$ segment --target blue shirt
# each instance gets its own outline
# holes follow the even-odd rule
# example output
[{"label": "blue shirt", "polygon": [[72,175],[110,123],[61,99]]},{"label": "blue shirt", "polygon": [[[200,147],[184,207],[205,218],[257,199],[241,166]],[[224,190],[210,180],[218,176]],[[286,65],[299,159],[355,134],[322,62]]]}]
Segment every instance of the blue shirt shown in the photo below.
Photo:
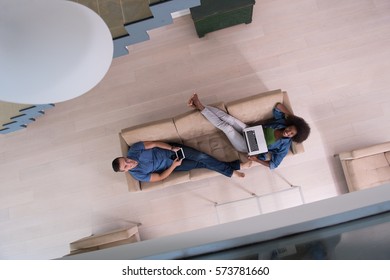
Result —
[{"label": "blue shirt", "polygon": [[[279,139],[272,144],[268,146],[268,151],[271,156],[269,164],[270,164],[270,169],[274,169],[279,166],[285,156],[287,155],[292,143],[292,139],[283,137]],[[285,114],[275,107],[274,106],[273,113],[273,117],[274,117],[273,121],[264,125],[264,127],[269,127],[275,129],[284,129],[286,126],[285,118]],[[258,159],[262,160],[266,160],[267,153],[264,153],[257,156]]]},{"label": "blue shirt", "polygon": [[145,149],[144,142],[137,142],[130,147],[127,154],[127,157],[138,162],[137,166],[128,172],[136,179],[140,181],[150,181],[151,175],[153,173],[160,173],[167,169],[172,165],[173,161],[170,157],[175,154],[172,151],[159,148]]}]

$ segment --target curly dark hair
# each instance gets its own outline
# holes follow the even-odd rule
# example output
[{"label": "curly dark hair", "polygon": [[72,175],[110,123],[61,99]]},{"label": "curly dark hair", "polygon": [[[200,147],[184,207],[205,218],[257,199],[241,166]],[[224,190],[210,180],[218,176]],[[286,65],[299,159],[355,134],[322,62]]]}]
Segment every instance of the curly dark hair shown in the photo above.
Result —
[{"label": "curly dark hair", "polygon": [[300,117],[296,116],[288,116],[288,118],[286,120],[286,126],[295,126],[297,130],[297,133],[292,139],[294,142],[301,143],[307,139],[310,133],[310,127],[304,119]]}]

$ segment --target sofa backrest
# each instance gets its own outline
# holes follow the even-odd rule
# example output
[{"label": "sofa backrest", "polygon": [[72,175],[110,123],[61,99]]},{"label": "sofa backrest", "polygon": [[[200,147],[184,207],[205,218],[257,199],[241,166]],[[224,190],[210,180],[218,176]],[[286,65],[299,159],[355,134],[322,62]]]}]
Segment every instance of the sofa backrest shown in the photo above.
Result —
[{"label": "sofa backrest", "polygon": [[177,132],[176,128],[173,122],[172,118],[165,119],[156,121],[143,124],[129,128],[123,129],[120,134],[126,143],[130,146],[135,143],[141,141],[151,141],[174,142],[181,142],[180,137]]},{"label": "sofa backrest", "polygon": [[277,102],[284,103],[284,93],[280,90],[272,91],[251,96],[227,103],[226,107],[229,114],[237,118],[246,124],[269,119],[272,118],[272,110]]},{"label": "sofa backrest", "polygon": [[[178,135],[179,135],[183,142],[185,142],[200,136],[205,135],[213,134],[218,132],[219,130],[208,121],[200,112],[196,110],[192,110],[192,111],[181,114],[173,118],[174,123],[176,127]],[[225,107],[224,103],[221,102],[216,104],[211,105],[227,112]]]}]

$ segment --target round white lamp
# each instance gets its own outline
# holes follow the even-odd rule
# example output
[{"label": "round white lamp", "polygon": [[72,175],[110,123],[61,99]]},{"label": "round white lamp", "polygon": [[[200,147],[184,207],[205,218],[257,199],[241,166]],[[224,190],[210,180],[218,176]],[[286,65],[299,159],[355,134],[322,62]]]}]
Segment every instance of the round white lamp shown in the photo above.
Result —
[{"label": "round white lamp", "polygon": [[63,0],[0,0],[0,101],[27,104],[42,104],[62,102],[79,96],[87,92],[100,82],[107,72],[111,64],[113,56],[113,40],[107,25],[95,12],[80,4]]}]

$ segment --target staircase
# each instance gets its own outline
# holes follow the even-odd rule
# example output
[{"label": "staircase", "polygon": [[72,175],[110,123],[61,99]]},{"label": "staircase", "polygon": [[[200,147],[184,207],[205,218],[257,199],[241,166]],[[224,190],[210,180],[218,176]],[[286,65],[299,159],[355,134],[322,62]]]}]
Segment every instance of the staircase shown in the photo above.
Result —
[{"label": "staircase", "polygon": [[[200,0],[68,0],[87,6],[101,16],[109,28],[113,38],[114,48],[114,58],[128,54],[127,46],[148,40],[150,39],[147,31],[156,28],[172,23],[173,21],[171,14],[172,13],[200,5]],[[44,115],[45,111],[53,107],[55,104],[32,105],[25,105],[20,108],[15,109],[13,104],[0,102],[0,108],[3,113],[9,108],[11,112],[2,119],[0,119],[0,134],[7,134],[27,127],[28,124],[35,121],[39,117]],[[9,117],[13,115],[17,116]]]},{"label": "staircase", "polygon": [[[10,108],[14,109],[15,105],[19,106],[18,110],[12,111],[8,113],[14,113],[16,111],[18,111],[16,116],[10,117],[10,121],[5,123],[4,124],[0,123],[0,134],[5,134],[9,133],[14,132],[27,127],[27,125],[35,121],[39,117],[45,114],[45,110],[49,109],[55,106],[54,104],[34,105],[23,105],[4,102],[0,102],[0,107],[2,114]],[[2,121],[5,122],[8,115],[4,115]]]},{"label": "staircase", "polygon": [[171,13],[191,8],[200,5],[200,0],[69,0],[86,6],[93,10],[102,17],[108,26],[112,35],[114,44],[114,58],[128,54],[127,46],[148,40],[150,39],[147,31],[156,28],[173,23]]}]

